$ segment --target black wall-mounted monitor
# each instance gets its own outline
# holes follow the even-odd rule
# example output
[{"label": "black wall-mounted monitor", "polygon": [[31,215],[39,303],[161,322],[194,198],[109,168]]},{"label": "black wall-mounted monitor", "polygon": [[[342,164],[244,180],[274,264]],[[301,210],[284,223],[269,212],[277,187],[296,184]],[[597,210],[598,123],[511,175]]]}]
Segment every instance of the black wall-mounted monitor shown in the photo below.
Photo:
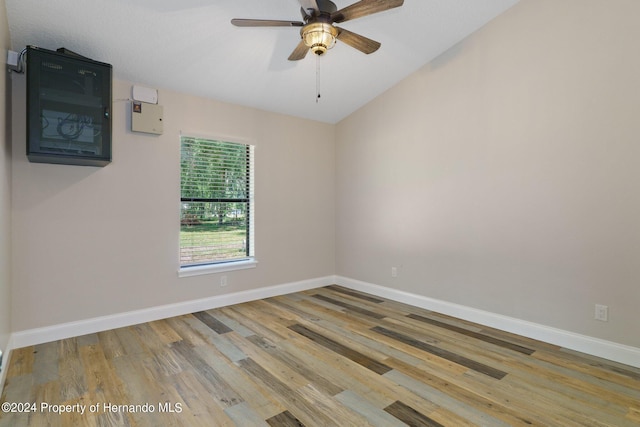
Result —
[{"label": "black wall-mounted monitor", "polygon": [[54,51],[28,46],[26,54],[27,94],[27,157],[32,162],[95,166],[104,166],[111,162],[111,148],[112,68],[110,64],[94,61],[72,53],[65,49]]}]

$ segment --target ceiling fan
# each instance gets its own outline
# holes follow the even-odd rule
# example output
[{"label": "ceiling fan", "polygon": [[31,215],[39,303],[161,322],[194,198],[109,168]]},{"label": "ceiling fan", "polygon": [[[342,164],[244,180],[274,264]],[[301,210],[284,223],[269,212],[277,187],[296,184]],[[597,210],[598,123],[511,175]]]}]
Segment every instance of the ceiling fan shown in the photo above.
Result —
[{"label": "ceiling fan", "polygon": [[300,34],[301,40],[288,59],[294,61],[303,59],[309,50],[318,55],[322,55],[335,45],[336,39],[366,54],[373,53],[382,45],[378,42],[334,25],[336,23],[340,23],[398,7],[403,5],[404,0],[361,0],[339,10],[331,0],[300,0],[303,21],[248,19],[232,19],[231,23],[236,26],[243,27],[301,27]]}]

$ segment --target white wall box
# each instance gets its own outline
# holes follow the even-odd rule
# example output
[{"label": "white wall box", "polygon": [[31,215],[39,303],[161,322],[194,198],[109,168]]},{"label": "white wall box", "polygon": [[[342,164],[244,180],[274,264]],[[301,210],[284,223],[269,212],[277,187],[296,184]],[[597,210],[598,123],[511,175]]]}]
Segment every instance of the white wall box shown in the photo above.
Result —
[{"label": "white wall box", "polygon": [[131,121],[132,131],[162,135],[163,131],[163,106],[144,102],[133,101],[131,108]]}]

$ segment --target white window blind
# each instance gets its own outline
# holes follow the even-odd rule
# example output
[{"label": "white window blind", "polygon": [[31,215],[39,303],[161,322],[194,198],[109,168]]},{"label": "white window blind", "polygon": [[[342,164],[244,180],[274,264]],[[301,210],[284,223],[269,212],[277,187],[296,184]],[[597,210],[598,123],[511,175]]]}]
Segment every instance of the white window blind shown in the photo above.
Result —
[{"label": "white window blind", "polygon": [[195,137],[181,136],[181,191],[180,240],[180,266],[184,267],[244,260],[253,258],[253,146],[249,145]]}]

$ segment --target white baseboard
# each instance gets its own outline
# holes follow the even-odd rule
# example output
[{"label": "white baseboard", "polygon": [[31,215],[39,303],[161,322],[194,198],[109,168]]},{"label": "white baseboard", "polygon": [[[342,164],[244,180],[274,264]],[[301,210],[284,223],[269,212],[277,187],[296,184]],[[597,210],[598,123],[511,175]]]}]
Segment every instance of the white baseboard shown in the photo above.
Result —
[{"label": "white baseboard", "polygon": [[66,323],[16,332],[11,335],[4,357],[5,361],[0,380],[0,393],[6,374],[12,349],[88,334],[191,313],[320,287],[335,283],[345,287],[426,309],[563,347],[640,368],[640,349],[514,318],[398,290],[340,276],[327,276],[318,278],[189,301]]},{"label": "white baseboard", "polygon": [[320,287],[335,283],[335,276],[323,277],[244,291],[149,308],[66,323],[16,332],[11,335],[10,342],[10,348],[18,348],[93,333],[186,314],[271,297]]},{"label": "white baseboard", "polygon": [[632,366],[640,368],[640,348],[628,346],[534,323],[473,308],[402,291],[340,276],[335,276],[336,283],[344,287],[415,306],[512,333],[588,354]]}]

